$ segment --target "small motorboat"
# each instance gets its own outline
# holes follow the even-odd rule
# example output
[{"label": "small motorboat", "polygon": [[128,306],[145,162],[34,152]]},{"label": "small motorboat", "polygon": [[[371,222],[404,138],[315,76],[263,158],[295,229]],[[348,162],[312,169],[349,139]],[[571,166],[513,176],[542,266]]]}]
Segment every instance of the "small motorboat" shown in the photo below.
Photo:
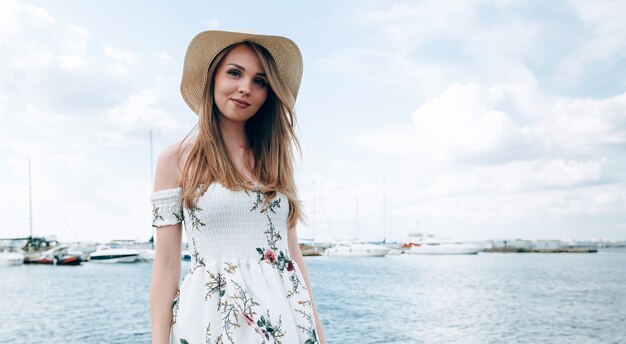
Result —
[{"label": "small motorboat", "polygon": [[22,265],[25,257],[23,253],[10,250],[7,250],[0,252],[0,266],[13,266]]},{"label": "small motorboat", "polygon": [[467,242],[454,241],[449,238],[445,238],[432,234],[423,234],[418,232],[416,233],[410,233],[409,240],[403,247],[405,248],[405,253],[412,254],[440,255],[475,254],[484,251],[485,248],[481,245]]},{"label": "small motorboat", "polygon": [[299,246],[302,256],[322,256],[327,248],[331,246],[330,245],[321,243],[317,243],[312,241],[305,241],[303,240],[299,242]]},{"label": "small motorboat", "polygon": [[82,262],[80,255],[72,254],[68,252],[68,246],[57,246],[43,252],[36,258],[32,259],[32,258],[25,261],[28,264],[36,264],[59,265],[80,265]]},{"label": "small motorboat", "polygon": [[334,244],[334,246],[327,248],[324,255],[331,256],[340,256],[363,257],[384,257],[390,250],[390,248],[378,245],[359,242],[353,241],[342,241]]},{"label": "small motorboat", "polygon": [[110,243],[99,246],[97,250],[90,254],[90,261],[100,263],[132,263],[140,261],[139,254],[140,254],[139,250],[123,248],[122,246],[116,243]]},{"label": "small motorboat", "polygon": [[484,250],[484,248],[477,245],[467,243],[455,242],[428,242],[424,243],[414,244],[405,252],[409,254],[426,254],[435,255],[439,254],[443,255],[464,254],[476,254]]}]

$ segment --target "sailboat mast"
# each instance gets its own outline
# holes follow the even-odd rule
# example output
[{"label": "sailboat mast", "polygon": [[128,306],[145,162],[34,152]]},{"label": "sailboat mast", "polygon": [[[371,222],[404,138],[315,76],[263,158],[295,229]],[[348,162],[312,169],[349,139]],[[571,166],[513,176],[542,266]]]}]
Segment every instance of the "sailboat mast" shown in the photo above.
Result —
[{"label": "sailboat mast", "polygon": [[31,174],[30,157],[28,160],[28,175],[29,195],[29,234],[32,239],[32,197],[31,178]]},{"label": "sailboat mast", "polygon": [[[150,181],[151,179],[150,188],[151,191],[154,186],[154,182],[153,179],[154,179],[153,158],[153,137],[151,128],[149,132],[150,144]],[[154,232],[154,227],[151,227],[151,245],[153,250],[154,248],[154,243],[155,239]]]},{"label": "sailboat mast", "polygon": [[315,179],[313,179],[313,194],[312,213],[312,241],[315,242],[315,229],[316,225],[315,216],[315,210],[316,196],[315,189],[316,191],[316,186]]},{"label": "sailboat mast", "polygon": [[359,241],[359,205],[358,192],[356,195],[356,240]]},{"label": "sailboat mast", "polygon": [[383,243],[386,243],[387,230],[386,211],[386,177],[384,173],[383,176]]},{"label": "sailboat mast", "polygon": [[151,185],[150,187],[152,188],[154,183],[153,178],[154,178],[153,175],[154,171],[153,168],[153,140],[152,131],[151,128],[149,132],[150,144],[150,169]]}]

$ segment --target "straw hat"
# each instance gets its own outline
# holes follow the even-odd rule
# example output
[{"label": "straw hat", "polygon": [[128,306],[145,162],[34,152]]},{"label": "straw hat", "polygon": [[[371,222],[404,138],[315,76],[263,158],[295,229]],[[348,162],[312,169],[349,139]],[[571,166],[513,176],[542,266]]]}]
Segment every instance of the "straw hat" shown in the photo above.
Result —
[{"label": "straw hat", "polygon": [[279,75],[285,82],[292,94],[295,101],[301,81],[303,69],[302,57],[299,49],[293,41],[285,37],[238,32],[232,32],[211,30],[202,32],[195,36],[188,47],[185,57],[180,90],[183,98],[192,111],[198,115],[202,96],[206,83],[208,69],[210,64],[219,52],[234,44],[246,41],[255,43],[265,48],[273,56]]}]

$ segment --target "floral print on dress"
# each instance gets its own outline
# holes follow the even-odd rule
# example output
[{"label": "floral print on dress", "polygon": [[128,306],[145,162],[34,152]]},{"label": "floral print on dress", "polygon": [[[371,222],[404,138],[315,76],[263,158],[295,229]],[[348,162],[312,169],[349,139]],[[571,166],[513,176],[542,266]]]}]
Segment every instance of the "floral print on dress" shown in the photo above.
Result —
[{"label": "floral print on dress", "polygon": [[202,209],[196,206],[193,206],[189,211],[189,217],[191,221],[191,225],[193,230],[200,231],[202,227],[206,226],[199,218],[196,213],[200,211],[202,211]]},{"label": "floral print on dress", "polygon": [[[282,276],[285,269],[290,273],[291,288],[287,293],[287,298],[300,294],[300,289],[307,290],[295,273],[295,267],[293,262],[287,253],[277,248],[277,242],[283,239],[278,231],[277,233],[270,214],[276,214],[276,209],[280,208],[281,198],[274,200],[268,200],[259,188],[253,190],[256,195],[256,199],[250,211],[252,212],[258,209],[260,214],[264,214],[267,220],[267,227],[264,232],[267,241],[268,247],[257,247],[256,249],[260,256],[260,261],[268,263],[274,266]],[[306,342],[308,344],[318,343],[313,319],[311,318],[312,307],[310,301],[306,301],[297,301],[299,308],[295,309],[296,312],[302,315],[307,322],[307,326],[298,325],[298,328],[309,337]]]},{"label": "floral print on dress", "polygon": [[240,316],[244,321],[248,322],[248,319],[252,319],[257,313],[253,310],[259,305],[239,283],[231,279],[229,282],[233,284],[235,288],[235,292],[227,297],[223,297],[219,307],[222,306],[223,335],[227,343],[236,344],[233,338],[233,330],[237,328],[241,327]]},{"label": "floral print on dress", "polygon": [[180,288],[177,288],[172,304],[172,316],[171,325],[173,325],[176,323],[178,310],[179,306],[180,290]]},{"label": "floral print on dress", "polygon": [[264,336],[267,341],[271,337],[275,343],[280,344],[283,342],[279,339],[285,336],[285,332],[281,329],[282,323],[280,315],[276,324],[272,323],[269,310],[267,310],[266,314],[267,318],[262,315],[261,316],[256,325],[257,325],[256,332]]},{"label": "floral print on dress", "polygon": [[276,229],[269,213],[276,214],[276,208],[280,208],[281,198],[269,201],[261,191],[261,190],[257,188],[253,190],[256,195],[256,199],[250,211],[252,212],[259,209],[260,214],[264,214],[267,219],[268,224],[264,232],[267,240],[268,247],[257,247],[256,249],[260,256],[260,261],[264,261],[276,267],[282,275],[282,273],[286,267],[289,272],[295,270],[293,262],[287,254],[281,250],[279,251],[276,244],[279,240],[283,240],[280,234]]}]

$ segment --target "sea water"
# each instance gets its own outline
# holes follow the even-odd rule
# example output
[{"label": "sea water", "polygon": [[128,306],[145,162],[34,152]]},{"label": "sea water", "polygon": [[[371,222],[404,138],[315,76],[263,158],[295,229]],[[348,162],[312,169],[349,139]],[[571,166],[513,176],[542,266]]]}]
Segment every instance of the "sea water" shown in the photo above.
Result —
[{"label": "sea water", "polygon": [[[320,317],[329,343],[626,343],[626,250],[615,249],[588,254],[508,253],[486,253],[450,256],[403,255],[380,258],[347,258],[307,257],[306,260]],[[85,263],[76,267],[27,265],[15,267],[0,267],[0,343],[150,343],[149,294],[151,263],[123,264],[105,264]],[[183,262],[182,271],[183,276],[190,264]]]}]

